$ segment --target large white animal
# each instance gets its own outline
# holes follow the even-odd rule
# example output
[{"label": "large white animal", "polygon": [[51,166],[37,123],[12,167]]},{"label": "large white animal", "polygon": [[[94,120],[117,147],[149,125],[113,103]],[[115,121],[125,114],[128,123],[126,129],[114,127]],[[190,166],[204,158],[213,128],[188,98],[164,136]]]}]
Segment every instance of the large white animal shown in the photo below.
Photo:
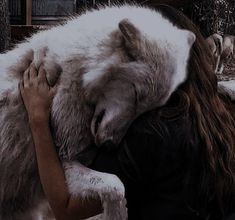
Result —
[{"label": "large white animal", "polygon": [[233,59],[234,53],[235,40],[235,36],[229,35],[225,35],[223,39],[223,50],[222,50],[220,62],[218,68],[218,73],[221,74],[223,73],[224,69],[224,64],[225,64],[232,59]]},{"label": "large white animal", "polygon": [[17,88],[18,83],[26,67],[31,60],[37,65],[43,64],[47,70],[51,70],[47,77],[50,84],[55,84],[60,71],[59,86],[53,102],[51,116],[51,125],[59,155],[63,163],[68,186],[70,191],[74,196],[78,195],[83,197],[99,195],[104,203],[104,219],[120,220],[127,219],[126,214],[124,196],[124,188],[117,176],[97,172],[86,168],[76,161],[82,161],[86,166],[92,159],[97,148],[90,146],[95,142],[98,146],[108,142],[118,145],[125,134],[132,121],[142,113],[164,104],[175,89],[187,78],[187,63],[192,45],[195,39],[194,34],[186,30],[179,29],[159,13],[150,9],[127,5],[102,8],[96,11],[91,11],[69,21],[65,24],[37,34],[7,53],[0,55],[0,189],[0,220],[25,220],[36,219],[35,214],[42,203],[46,201],[42,191],[38,175],[33,143],[28,124],[28,119]]},{"label": "large white animal", "polygon": [[215,64],[215,68],[214,69],[216,74],[218,71],[218,70],[220,62],[220,58],[223,51],[223,37],[219,34],[215,33],[206,38],[206,40],[211,51],[212,55],[214,59]]}]

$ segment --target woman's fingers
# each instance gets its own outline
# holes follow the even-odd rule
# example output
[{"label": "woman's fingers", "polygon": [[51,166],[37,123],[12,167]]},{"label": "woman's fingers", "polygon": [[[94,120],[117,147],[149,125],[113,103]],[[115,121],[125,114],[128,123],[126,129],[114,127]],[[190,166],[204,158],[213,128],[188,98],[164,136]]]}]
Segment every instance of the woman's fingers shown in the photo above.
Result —
[{"label": "woman's fingers", "polygon": [[32,63],[29,68],[30,69],[29,72],[29,78],[32,83],[36,78],[37,76],[37,70],[35,64]]},{"label": "woman's fingers", "polygon": [[20,81],[18,85],[18,87],[21,93],[21,95],[24,91],[23,81]]},{"label": "woman's fingers", "polygon": [[34,89],[43,89],[49,92],[50,90],[50,94],[53,96],[54,95],[56,91],[56,87],[51,88],[48,83],[46,76],[46,72],[42,65],[39,69],[40,70],[37,70],[35,65],[33,64],[31,64],[29,68],[24,72],[23,79],[23,83],[20,83],[19,86],[21,93],[25,88]]},{"label": "woman's fingers", "polygon": [[54,86],[50,88],[50,92],[52,96],[55,96],[58,86],[59,85],[54,85]]},{"label": "woman's fingers", "polygon": [[37,79],[36,81],[37,75],[37,70],[35,66],[35,64],[31,64],[28,69],[24,72],[23,79],[23,83],[24,87],[29,87],[31,84],[36,83],[37,83]]},{"label": "woman's fingers", "polygon": [[23,81],[24,87],[29,87],[29,68],[24,72],[23,77]]},{"label": "woman's fingers", "polygon": [[40,66],[38,74],[38,81],[43,83],[47,83],[48,84],[46,76],[46,72],[44,68],[42,67],[44,66]]}]

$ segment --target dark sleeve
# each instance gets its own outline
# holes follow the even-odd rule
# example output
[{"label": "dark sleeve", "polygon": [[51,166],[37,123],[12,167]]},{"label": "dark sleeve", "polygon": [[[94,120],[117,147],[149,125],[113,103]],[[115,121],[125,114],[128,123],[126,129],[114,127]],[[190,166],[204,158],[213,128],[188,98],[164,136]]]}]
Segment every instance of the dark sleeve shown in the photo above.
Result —
[{"label": "dark sleeve", "polygon": [[189,159],[185,158],[183,153],[186,147],[192,147],[188,142],[187,136],[190,131],[187,127],[179,134],[178,127],[182,125],[182,120],[178,123],[175,121],[164,127],[156,127],[152,124],[144,123],[141,120],[139,124],[135,124],[135,128],[130,128],[123,141],[117,149],[101,149],[93,164],[92,168],[102,172],[106,172],[116,174],[122,181],[125,185],[129,220],[147,220],[151,219],[168,220],[176,219],[187,220],[199,219],[197,211],[191,208],[185,199],[185,190],[184,185],[186,169]]},{"label": "dark sleeve", "polygon": [[125,186],[129,220],[143,220],[156,219],[154,215],[156,214],[156,206],[158,206],[157,200],[155,199],[157,186],[154,186],[154,190],[152,190],[151,182],[153,183],[157,175],[158,157],[157,147],[162,148],[163,143],[160,137],[140,132],[136,132],[128,133],[128,135],[116,150],[101,149],[92,166],[93,169],[103,172],[111,173],[117,175],[121,179]]},{"label": "dark sleeve", "polygon": [[151,177],[158,164],[157,153],[157,146],[161,146],[162,149],[163,141],[156,135],[152,135],[140,132],[140,133],[133,132],[135,133],[129,133],[128,135],[116,149],[111,149],[103,148],[105,149],[100,148],[98,154],[92,164],[91,168],[97,170],[101,172],[105,172],[114,174],[118,176],[124,183],[128,184],[142,184],[147,178],[150,182]]}]

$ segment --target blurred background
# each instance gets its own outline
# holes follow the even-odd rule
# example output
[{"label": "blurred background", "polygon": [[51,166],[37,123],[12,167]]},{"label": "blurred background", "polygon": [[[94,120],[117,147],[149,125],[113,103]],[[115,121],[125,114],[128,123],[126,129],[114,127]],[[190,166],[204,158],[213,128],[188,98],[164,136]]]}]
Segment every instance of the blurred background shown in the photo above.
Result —
[{"label": "blurred background", "polygon": [[[34,33],[40,30],[49,28],[52,25],[63,22],[67,17],[75,15],[86,9],[92,8],[96,8],[100,5],[111,5],[118,0],[0,0],[0,52],[3,52]],[[135,0],[135,2],[141,5],[145,5],[168,4],[180,10],[192,20],[200,29],[203,35],[207,37],[214,33],[218,33],[222,36],[228,35],[235,35],[235,0]],[[226,68],[227,72],[230,72],[229,76],[234,75],[235,69],[235,64],[234,59],[230,59],[230,65]],[[118,3],[133,3],[134,1],[119,0]]]},{"label": "blurred background", "polygon": [[[62,21],[68,17],[88,8],[96,8],[99,4],[108,5],[118,1],[106,0],[0,0],[0,25],[1,35],[0,49],[1,51],[8,47],[11,41],[15,43],[30,35],[31,33]],[[137,3],[143,5],[166,4],[170,5],[181,10],[199,26],[202,32],[206,37],[213,33],[228,34],[235,34],[235,0],[136,0]],[[126,1],[120,0],[119,3],[130,2],[134,1]]]}]

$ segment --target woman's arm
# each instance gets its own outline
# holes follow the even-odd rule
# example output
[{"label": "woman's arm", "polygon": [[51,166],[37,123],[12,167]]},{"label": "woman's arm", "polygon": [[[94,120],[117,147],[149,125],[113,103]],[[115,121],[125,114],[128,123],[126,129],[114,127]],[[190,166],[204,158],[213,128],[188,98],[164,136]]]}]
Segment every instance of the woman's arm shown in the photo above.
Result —
[{"label": "woman's arm", "polygon": [[102,212],[102,206],[99,199],[95,200],[95,199],[83,201],[79,198],[75,198],[71,196],[68,190],[63,169],[55,149],[49,125],[50,106],[55,92],[55,88],[52,88],[48,85],[44,69],[40,68],[38,73],[34,65],[31,65],[28,70],[25,71],[23,81],[20,85],[21,94],[29,117],[29,121],[34,142],[38,166],[41,182],[46,196],[57,220],[63,220],[84,219],[98,214]]}]

